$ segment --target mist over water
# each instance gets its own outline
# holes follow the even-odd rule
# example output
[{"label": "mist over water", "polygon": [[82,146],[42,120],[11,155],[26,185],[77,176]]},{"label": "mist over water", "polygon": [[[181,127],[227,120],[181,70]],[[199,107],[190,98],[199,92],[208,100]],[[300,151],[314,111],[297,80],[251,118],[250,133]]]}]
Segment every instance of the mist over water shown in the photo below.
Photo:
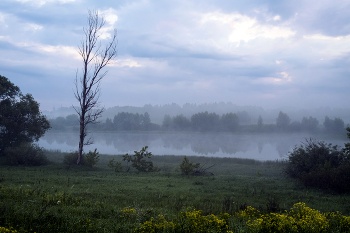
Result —
[{"label": "mist over water", "polygon": [[[113,155],[131,153],[136,150],[140,150],[144,146],[148,146],[153,155],[188,155],[216,157],[246,158],[260,160],[268,160],[285,159],[288,152],[293,149],[295,145],[299,145],[307,138],[311,138],[342,146],[348,141],[345,136],[338,136],[322,134],[320,135],[313,135],[305,133],[274,133],[254,134],[242,133],[238,134],[226,133],[176,133],[172,132],[154,133],[124,133],[93,133],[94,144],[89,146],[84,147],[85,151],[97,149],[101,154],[108,154]],[[47,133],[39,141],[39,145],[45,149],[60,150],[63,152],[70,152],[78,149],[78,133],[65,133]]]}]

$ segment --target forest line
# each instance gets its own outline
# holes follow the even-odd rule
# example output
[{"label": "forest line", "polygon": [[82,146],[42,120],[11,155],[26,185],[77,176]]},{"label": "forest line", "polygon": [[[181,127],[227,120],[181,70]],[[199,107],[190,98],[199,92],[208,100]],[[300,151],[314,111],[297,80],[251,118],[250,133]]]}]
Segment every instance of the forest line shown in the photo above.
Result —
[{"label": "forest line", "polygon": [[[196,113],[189,118],[181,114],[176,115],[172,117],[166,113],[161,124],[152,123],[149,112],[143,114],[126,112],[120,112],[112,118],[108,118],[98,124],[92,124],[88,130],[109,132],[112,131],[183,131],[206,132],[259,132],[263,133],[268,132],[307,132],[316,133],[320,132],[329,133],[345,133],[346,126],[343,120],[338,117],[332,119],[326,115],[324,120],[321,124],[318,119],[311,116],[307,117],[303,117],[300,121],[292,121],[290,117],[281,110],[276,118],[276,123],[265,124],[263,119],[260,114],[257,123],[251,123],[251,118],[246,111],[235,113],[231,112],[220,115],[214,112],[205,111]],[[53,131],[75,131],[79,130],[79,120],[77,115],[72,114],[65,117],[57,117],[49,120]]]}]

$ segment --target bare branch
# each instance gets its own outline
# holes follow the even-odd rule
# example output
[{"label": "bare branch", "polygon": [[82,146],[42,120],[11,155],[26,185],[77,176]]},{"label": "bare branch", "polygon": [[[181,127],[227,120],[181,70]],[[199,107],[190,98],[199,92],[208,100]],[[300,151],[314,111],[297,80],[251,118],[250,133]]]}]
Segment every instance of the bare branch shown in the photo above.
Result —
[{"label": "bare branch", "polygon": [[77,163],[79,164],[80,162],[84,145],[89,145],[94,142],[91,136],[87,141],[85,139],[88,133],[86,130],[87,125],[98,123],[98,119],[102,114],[105,108],[100,108],[100,104],[99,100],[100,94],[100,85],[101,81],[106,75],[108,71],[101,72],[117,55],[117,32],[115,29],[111,40],[104,48],[99,40],[101,34],[101,30],[106,22],[103,17],[99,16],[98,11],[89,11],[88,14],[87,27],[83,28],[85,38],[80,43],[78,47],[78,51],[83,63],[82,73],[78,82],[78,71],[76,72],[74,96],[78,100],[80,108],[73,107],[78,114],[80,121],[80,132],[79,151],[79,155]]}]

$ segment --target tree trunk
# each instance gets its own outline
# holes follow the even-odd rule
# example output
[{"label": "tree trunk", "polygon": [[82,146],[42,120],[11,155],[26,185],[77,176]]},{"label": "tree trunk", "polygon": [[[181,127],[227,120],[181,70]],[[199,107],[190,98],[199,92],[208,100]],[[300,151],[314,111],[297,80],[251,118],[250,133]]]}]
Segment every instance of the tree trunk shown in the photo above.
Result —
[{"label": "tree trunk", "polygon": [[77,161],[77,165],[79,165],[81,162],[83,154],[83,148],[85,136],[85,135],[84,131],[85,133],[84,121],[84,117],[82,116],[80,120],[80,129],[79,144],[79,148]]},{"label": "tree trunk", "polygon": [[84,28],[85,38],[81,43],[81,46],[78,47],[79,51],[78,51],[84,63],[83,74],[80,80],[78,80],[78,70],[76,75],[75,84],[76,89],[74,94],[80,105],[79,108],[74,108],[80,118],[79,152],[78,153],[77,164],[81,164],[83,157],[83,149],[84,145],[89,145],[94,142],[90,139],[86,142],[84,141],[87,134],[86,128],[88,124],[98,123],[97,120],[101,115],[104,110],[103,108],[99,109],[100,83],[102,79],[107,73],[107,71],[100,74],[100,71],[114,59],[117,54],[116,47],[117,43],[116,38],[116,31],[114,31],[111,42],[107,43],[106,47],[102,50],[101,45],[98,41],[101,34],[100,32],[106,21],[98,15],[98,11],[93,12],[89,11],[88,22],[88,27]]}]

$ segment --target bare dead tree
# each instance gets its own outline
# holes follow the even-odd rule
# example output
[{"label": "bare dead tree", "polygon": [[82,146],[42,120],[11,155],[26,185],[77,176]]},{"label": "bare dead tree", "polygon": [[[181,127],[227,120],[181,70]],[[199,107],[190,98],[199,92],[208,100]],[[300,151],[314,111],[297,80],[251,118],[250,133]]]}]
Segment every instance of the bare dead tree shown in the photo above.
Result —
[{"label": "bare dead tree", "polygon": [[79,116],[80,126],[79,147],[77,163],[80,165],[83,154],[83,146],[93,144],[92,136],[88,140],[84,140],[88,134],[86,125],[98,123],[97,119],[99,118],[104,110],[104,108],[100,108],[100,104],[99,100],[100,94],[100,83],[107,73],[107,71],[102,72],[103,68],[111,62],[116,57],[117,53],[116,47],[117,45],[117,37],[116,30],[108,43],[102,48],[100,37],[102,32],[101,31],[106,22],[103,17],[99,16],[98,11],[89,11],[88,20],[88,26],[83,29],[85,37],[78,48],[79,55],[81,56],[83,62],[82,75],[78,80],[78,69],[76,73],[74,94],[76,99],[79,101],[79,108],[73,107]]}]

